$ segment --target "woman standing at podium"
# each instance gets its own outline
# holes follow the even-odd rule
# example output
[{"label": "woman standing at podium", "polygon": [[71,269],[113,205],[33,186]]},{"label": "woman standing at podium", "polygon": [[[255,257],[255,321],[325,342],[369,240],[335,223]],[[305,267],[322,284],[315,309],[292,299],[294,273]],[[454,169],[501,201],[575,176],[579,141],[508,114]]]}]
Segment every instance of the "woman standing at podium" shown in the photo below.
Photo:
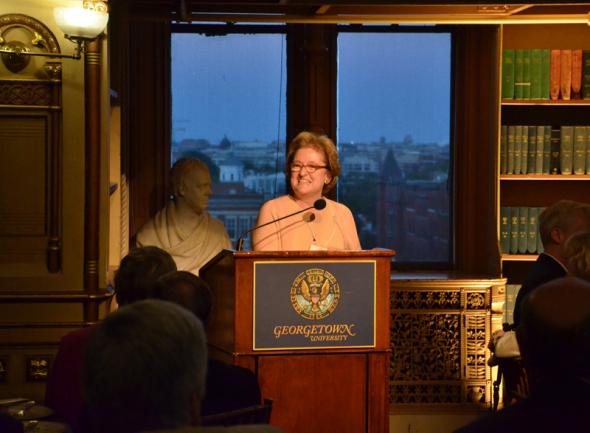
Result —
[{"label": "woman standing at podium", "polygon": [[268,200],[260,209],[257,222],[257,227],[275,220],[275,222],[254,230],[252,234],[252,243],[254,251],[309,250],[360,250],[361,247],[352,213],[345,205],[326,198],[323,195],[335,187],[340,170],[336,146],[327,136],[305,131],[298,134],[289,145],[286,168],[290,183],[291,194]]}]

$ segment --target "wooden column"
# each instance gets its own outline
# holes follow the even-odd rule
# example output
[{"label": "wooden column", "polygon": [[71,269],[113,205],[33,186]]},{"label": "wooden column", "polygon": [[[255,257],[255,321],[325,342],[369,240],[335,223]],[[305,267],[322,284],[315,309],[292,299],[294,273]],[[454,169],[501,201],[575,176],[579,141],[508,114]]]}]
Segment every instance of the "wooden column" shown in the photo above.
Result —
[{"label": "wooden column", "polygon": [[462,26],[456,32],[454,51],[455,120],[454,125],[455,151],[454,174],[454,210],[456,269],[465,272],[496,276],[500,276],[500,258],[497,233],[497,209],[496,205],[498,194],[497,182],[499,111],[499,27],[494,25],[481,25],[477,26]]},{"label": "wooden column", "polygon": [[84,288],[88,291],[96,291],[98,287],[99,237],[100,165],[101,121],[100,87],[101,48],[100,41],[96,40],[87,45],[87,51],[84,56],[85,68],[85,205],[84,238]]}]

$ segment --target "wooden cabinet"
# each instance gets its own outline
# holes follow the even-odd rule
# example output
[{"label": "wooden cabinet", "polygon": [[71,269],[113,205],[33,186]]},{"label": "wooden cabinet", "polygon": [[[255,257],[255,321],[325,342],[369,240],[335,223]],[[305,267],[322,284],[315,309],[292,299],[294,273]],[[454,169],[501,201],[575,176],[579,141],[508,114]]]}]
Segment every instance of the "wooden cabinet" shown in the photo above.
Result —
[{"label": "wooden cabinet", "polygon": [[[568,199],[590,203],[590,174],[578,175],[522,174],[503,174],[499,173],[499,207],[533,207],[540,208],[548,206],[561,199]],[[523,100],[512,99],[500,101],[500,125],[526,125],[530,126],[551,125],[552,129],[559,128],[563,126],[590,125],[590,100]],[[501,49],[590,49],[590,27],[582,24],[547,24],[545,25],[503,25]],[[522,282],[530,265],[536,258],[537,254],[502,254],[502,272],[510,284],[518,284]]]}]

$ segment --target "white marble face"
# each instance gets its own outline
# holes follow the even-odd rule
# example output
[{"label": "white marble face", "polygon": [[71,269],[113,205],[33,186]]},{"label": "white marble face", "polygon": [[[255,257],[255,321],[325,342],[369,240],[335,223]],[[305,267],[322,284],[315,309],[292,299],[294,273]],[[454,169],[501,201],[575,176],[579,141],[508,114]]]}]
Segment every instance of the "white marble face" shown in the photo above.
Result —
[{"label": "white marble face", "polygon": [[186,205],[196,213],[199,214],[208,208],[208,200],[212,193],[211,186],[211,179],[207,170],[196,168],[183,178],[183,183],[179,192],[179,197],[184,200]]},{"label": "white marble face", "polygon": [[[291,170],[290,182],[295,198],[303,200],[310,199],[316,199],[321,197],[324,184],[330,181],[332,177],[329,171],[325,168],[327,165],[326,157],[323,152],[317,150],[311,147],[303,147],[296,152],[292,164],[300,167],[300,169],[296,171]],[[313,171],[312,173],[308,168],[310,165]]]}]

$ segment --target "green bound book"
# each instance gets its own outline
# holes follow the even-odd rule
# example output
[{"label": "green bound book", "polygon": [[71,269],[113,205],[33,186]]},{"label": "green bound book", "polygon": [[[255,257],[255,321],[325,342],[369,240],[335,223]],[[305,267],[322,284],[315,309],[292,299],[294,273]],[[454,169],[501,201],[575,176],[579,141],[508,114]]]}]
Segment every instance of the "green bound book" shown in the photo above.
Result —
[{"label": "green bound book", "polygon": [[560,135],[560,148],[559,146],[560,153],[559,157],[560,165],[560,173],[564,175],[571,175],[573,170],[573,126],[561,126]]},{"label": "green bound book", "polygon": [[583,50],[582,55],[582,95],[583,99],[590,99],[590,50]]},{"label": "green bound book", "polygon": [[505,304],[503,320],[503,323],[513,324],[513,314],[515,306],[516,299],[518,295],[521,285],[515,284],[507,284],[506,287]]},{"label": "green bound book", "polygon": [[515,128],[514,152],[514,174],[521,174],[521,167],[522,155],[521,151],[522,145],[522,125],[516,125]]},{"label": "green bound book", "polygon": [[531,97],[531,49],[524,49],[523,52],[523,99],[530,99]]},{"label": "green bound book", "polygon": [[523,99],[524,74],[523,51],[525,50],[519,49],[515,49],[514,87],[514,99]]},{"label": "green bound book", "polygon": [[541,80],[542,58],[542,49],[530,49],[530,99],[541,99],[542,87]]},{"label": "green bound book", "polygon": [[515,142],[516,128],[513,124],[508,126],[507,150],[507,174],[514,174],[515,161],[514,158]]},{"label": "green bound book", "polygon": [[550,49],[542,49],[541,52],[541,99],[550,100],[550,75],[551,71],[550,58]]},{"label": "green bound book", "polygon": [[502,99],[514,99],[514,71],[515,53],[513,49],[504,49],[502,55]]},{"label": "green bound book", "polygon": [[521,159],[520,174],[527,174],[528,170],[528,161],[529,147],[528,143],[529,131],[529,126],[523,124],[522,128],[521,143]]},{"label": "green bound book", "polygon": [[536,150],[537,126],[528,126],[528,154],[527,169],[526,174],[532,174],[536,172]]},{"label": "green bound book", "polygon": [[586,126],[586,155],[585,172],[586,174],[590,174],[590,126]]},{"label": "green bound book", "polygon": [[[538,222],[537,234],[537,238],[538,242],[537,243],[537,254],[541,254],[544,250],[542,239],[540,235],[540,225]],[[537,210],[538,220],[539,220],[541,213],[546,209],[542,207],[538,207]]]},{"label": "green bound book", "polygon": [[544,153],[544,126],[539,125],[535,128],[537,129],[536,146],[536,154],[535,169],[534,174],[542,174],[544,167],[544,161],[543,157]]},{"label": "green bound book", "polygon": [[529,207],[520,207],[519,212],[519,225],[518,230],[519,228],[518,241],[518,253],[522,254],[526,254],[528,250],[528,225],[529,221],[528,212]]},{"label": "green bound book", "polygon": [[507,162],[508,154],[507,156],[508,148],[507,150],[508,130],[507,125],[501,125],[500,148],[500,174],[507,174]]},{"label": "green bound book", "polygon": [[530,254],[535,254],[537,250],[538,224],[538,208],[530,207],[528,210],[528,227],[527,252]]},{"label": "green bound book", "polygon": [[500,248],[502,254],[508,254],[510,251],[510,229],[511,211],[511,207],[501,207],[500,212],[500,219],[501,217],[500,226]]},{"label": "green bound book", "polygon": [[543,158],[543,174],[550,174],[551,165],[550,167],[551,160],[551,145],[552,129],[550,125],[544,125],[544,135]]},{"label": "green bound book", "polygon": [[586,162],[586,149],[587,145],[586,130],[586,126],[574,126],[573,131],[573,138],[574,142],[573,149],[573,174],[585,174]]},{"label": "green bound book", "polygon": [[519,240],[519,207],[511,207],[510,220],[510,248],[509,250],[511,254],[518,254]]}]

